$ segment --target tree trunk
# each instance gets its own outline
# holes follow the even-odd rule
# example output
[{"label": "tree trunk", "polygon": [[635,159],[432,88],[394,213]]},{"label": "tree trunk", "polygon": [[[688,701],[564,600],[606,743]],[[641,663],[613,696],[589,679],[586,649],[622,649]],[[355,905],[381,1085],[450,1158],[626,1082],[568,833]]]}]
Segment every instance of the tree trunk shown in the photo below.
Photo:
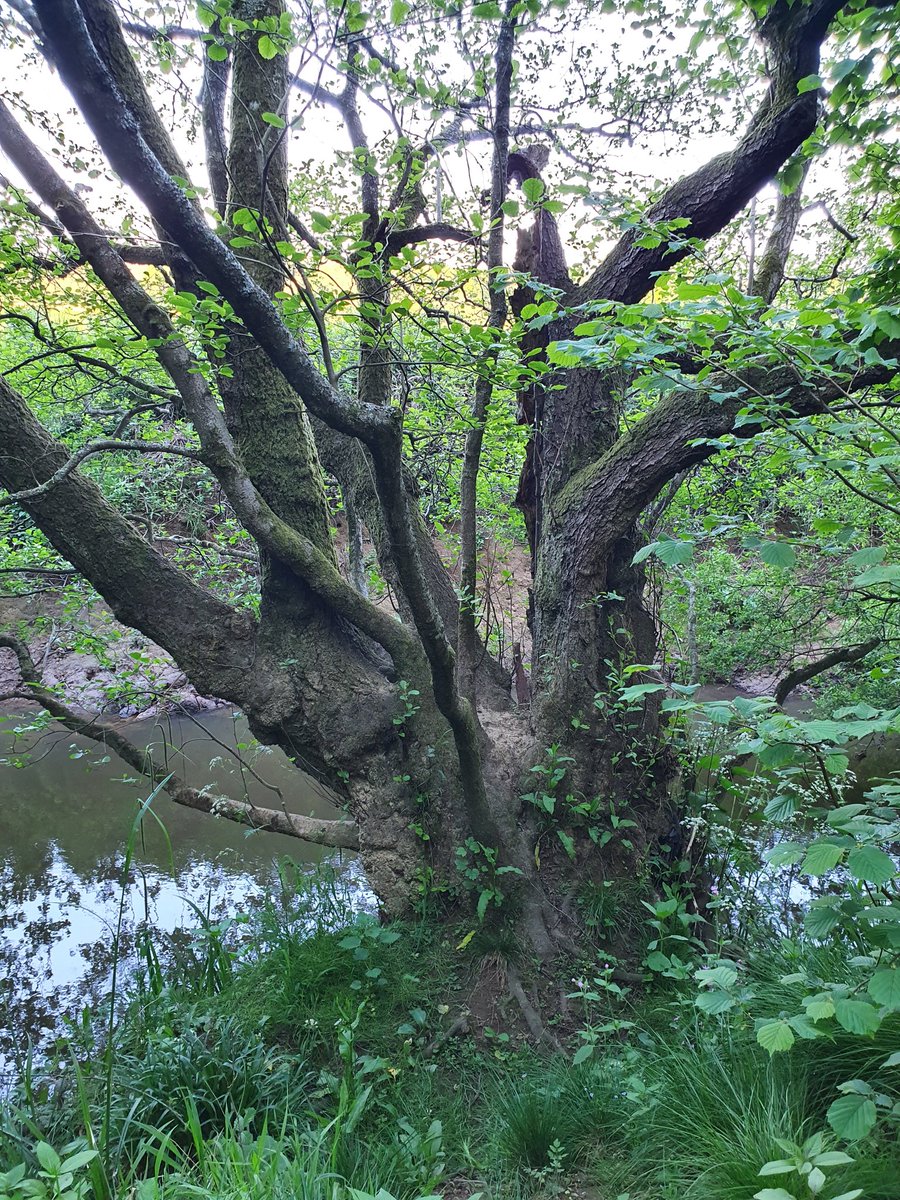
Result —
[{"label": "tree trunk", "polygon": [[[365,284],[359,393],[346,396],[283,320],[276,299],[285,279],[278,243],[287,239],[287,133],[276,126],[290,88],[287,55],[261,58],[255,20],[282,16],[281,0],[240,0],[249,31],[235,37],[231,58],[232,105],[227,159],[223,159],[225,74],[207,82],[205,118],[215,202],[227,223],[240,208],[258,214],[258,238],[247,254],[234,254],[176,179],[186,173],[145,91],[108,0],[33,0],[47,52],[75,97],[111,165],[140,198],[176,253],[179,285],[218,292],[234,313],[224,359],[198,363],[71,189],[55,175],[0,104],[0,142],[54,213],[127,320],[155,349],[196,429],[200,457],[261,549],[262,574],[259,618],[225,605],[156,553],[77,471],[22,504],[58,550],[93,583],[119,617],[161,643],[198,686],[242,706],[257,737],[282,749],[338,792],[358,827],[358,843],[369,881],[389,914],[406,912],[430,881],[480,912],[512,917],[540,958],[579,941],[574,894],[585,882],[644,873],[673,821],[673,766],[660,713],[655,630],[644,604],[643,570],[634,564],[640,514],[674,477],[714,453],[708,441],[732,431],[742,400],[715,401],[699,389],[670,393],[627,431],[621,425],[624,380],[616,373],[572,369],[522,398],[532,437],[520,492],[533,549],[531,706],[528,719],[486,709],[487,686],[471,687],[472,629],[467,629],[467,683],[458,687],[454,647],[459,607],[403,469],[401,413],[392,404],[388,271]],[[682,220],[687,238],[707,238],[721,230],[815,129],[816,91],[797,93],[800,80],[817,72],[819,47],[840,0],[789,5],[777,0],[759,26],[771,52],[772,84],[740,144],[674,185],[647,211],[650,221]],[[570,283],[552,213],[540,208],[517,265],[536,281],[511,304],[517,315],[540,284],[560,290],[573,306],[601,299],[634,304],[688,249],[628,233],[579,289]],[[395,228],[408,196],[379,197],[378,156],[369,153],[356,104],[359,68],[347,64],[344,91],[327,95],[345,119],[359,172],[365,239],[387,265],[394,246],[447,235],[447,226]],[[379,609],[339,576],[331,539],[321,463],[334,472],[375,540],[384,571],[397,593],[401,621]],[[3,383],[0,481],[12,492],[46,484],[69,456]],[[750,363],[741,377],[748,391],[809,412],[828,401],[825,392],[812,397],[788,366]],[[509,153],[509,177],[522,182],[539,171],[535,158]],[[572,331],[563,323],[525,334],[527,352]],[[471,441],[468,547],[474,547],[473,485],[479,448]],[[503,238],[494,226],[491,265],[499,269]],[[506,313],[495,294],[491,327],[498,332]],[[503,180],[495,178],[494,209],[502,215]],[[488,661],[482,677],[497,686],[498,669]],[[218,394],[207,382],[210,364],[218,368]],[[503,24],[511,37],[513,4]]]}]

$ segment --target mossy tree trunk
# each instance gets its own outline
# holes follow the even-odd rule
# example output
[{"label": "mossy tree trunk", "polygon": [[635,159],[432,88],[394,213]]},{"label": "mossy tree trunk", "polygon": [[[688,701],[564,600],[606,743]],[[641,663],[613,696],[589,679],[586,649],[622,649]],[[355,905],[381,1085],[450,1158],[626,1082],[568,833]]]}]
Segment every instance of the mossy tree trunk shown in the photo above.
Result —
[{"label": "mossy tree trunk", "polygon": [[[498,683],[503,673],[464,623],[467,677],[460,687],[455,656],[459,613],[453,586],[428,535],[402,453],[400,414],[392,402],[390,258],[408,243],[470,236],[443,224],[422,225],[416,156],[397,189],[379,178],[359,119],[355,67],[347,67],[344,91],[319,93],[342,116],[359,170],[367,251],[359,285],[365,308],[357,387],[342,391],[327,358],[322,370],[286,325],[276,303],[286,275],[279,247],[300,224],[288,212],[287,137],[281,128],[291,84],[286,55],[264,53],[255,23],[282,16],[282,0],[239,0],[233,12],[246,23],[202,101],[214,198],[224,224],[216,231],[178,180],[188,175],[148,97],[109,0],[34,0],[43,46],[77,101],[111,166],[141,199],[164,238],[170,273],[182,291],[212,284],[234,314],[225,357],[197,364],[162,310],[129,272],[115,246],[6,110],[0,110],[0,143],[125,316],[153,346],[199,436],[199,456],[260,548],[262,574],[259,616],[239,612],[202,590],[145,542],[76,469],[57,478],[69,458],[7,384],[0,387],[0,479],[56,547],[98,590],[119,617],[161,643],[199,688],[243,707],[254,733],[332,786],[346,805],[371,883],[390,913],[409,908],[425,880],[456,888],[455,852],[468,841],[483,870],[474,890],[511,885],[532,947],[542,957],[578,940],[571,894],[584,878],[639,871],[673,822],[672,773],[655,692],[635,704],[621,700],[624,667],[656,660],[655,629],[644,605],[642,571],[631,562],[641,542],[640,515],[671,480],[712,453],[706,441],[732,431],[741,401],[716,402],[701,390],[671,394],[629,431],[622,433],[619,378],[583,368],[554,373],[552,389],[533,393],[525,405],[533,435],[522,484],[533,546],[533,668],[531,713],[513,712]],[[649,211],[650,220],[687,219],[689,235],[705,239],[725,227],[815,129],[816,94],[796,95],[799,80],[812,74],[839,0],[813,0],[809,5],[776,4],[761,27],[774,64],[771,88],[740,144],[674,185]],[[580,288],[570,282],[553,220],[540,213],[521,269],[565,292],[573,305],[596,298],[636,303],[680,254],[627,235]],[[322,463],[335,475],[373,535],[382,569],[400,600],[398,619],[374,605],[340,575],[329,529]],[[567,838],[548,838],[540,808],[523,801],[551,744],[566,761],[558,823]],[[635,821],[629,846],[596,844],[582,820],[565,816],[564,793]],[[746,385],[802,409],[811,399],[789,370],[748,366]],[[498,39],[496,85],[510,87],[516,17],[510,5]],[[494,207],[501,234],[509,129],[494,130]],[[259,237],[251,252],[230,249],[235,214],[256,213]],[[494,232],[495,268],[503,242]],[[545,336],[566,336],[565,322]]]}]

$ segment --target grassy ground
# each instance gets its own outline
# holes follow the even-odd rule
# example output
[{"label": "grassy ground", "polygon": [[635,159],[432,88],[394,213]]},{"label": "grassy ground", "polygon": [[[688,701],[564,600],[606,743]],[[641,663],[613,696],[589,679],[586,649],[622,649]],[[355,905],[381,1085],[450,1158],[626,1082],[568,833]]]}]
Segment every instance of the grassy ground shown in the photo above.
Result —
[{"label": "grassy ground", "polygon": [[[490,1200],[566,1196],[594,1200],[748,1200],[767,1185],[795,1188],[764,1194],[766,1200],[819,1196],[828,1200],[861,1187],[869,1200],[900,1198],[900,1154],[896,1138],[883,1131],[845,1149],[855,1161],[831,1167],[818,1194],[801,1178],[760,1179],[760,1167],[822,1129],[837,1081],[873,1073],[900,1041],[900,1027],[885,1023],[875,1044],[860,1038],[799,1042],[792,1053],[770,1057],[756,1042],[752,1023],[697,1013],[692,988],[665,983],[639,993],[601,992],[580,1000],[549,1029],[561,1050],[539,1050],[521,1038],[511,1012],[498,1003],[496,1025],[473,1029],[463,1021],[475,989],[502,984],[504,960],[488,939],[474,939],[461,951],[458,932],[430,924],[386,929],[367,916],[353,916],[335,888],[289,889],[239,929],[207,928],[163,962],[149,943],[111,1042],[96,1040],[87,1022],[74,1032],[49,1069],[27,1073],[19,1092],[2,1110],[0,1138],[0,1197],[35,1195],[69,1200],[226,1198],[357,1200],[381,1194],[401,1200],[434,1195],[460,1200],[481,1192]],[[760,1013],[780,1011],[782,978],[792,965],[770,950],[752,968]],[[576,1066],[572,1049],[589,1043],[595,1050]]]}]

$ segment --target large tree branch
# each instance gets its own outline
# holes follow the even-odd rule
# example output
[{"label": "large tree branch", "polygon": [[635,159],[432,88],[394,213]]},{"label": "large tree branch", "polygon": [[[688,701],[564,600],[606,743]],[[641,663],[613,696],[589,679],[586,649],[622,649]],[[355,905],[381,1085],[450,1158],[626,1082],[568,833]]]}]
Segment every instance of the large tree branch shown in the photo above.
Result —
[{"label": "large tree branch", "polygon": [[[157,342],[157,355],[179,392],[187,412],[199,436],[204,462],[218,479],[242,523],[262,547],[297,573],[325,602],[385,648],[399,663],[416,650],[409,631],[362,597],[343,580],[333,563],[307,538],[278,518],[252,485],[238,459],[230,433],[203,376],[184,344],[178,339],[167,315],[135,280],[78,197],[67,186],[21,130],[0,101],[0,144],[35,190],[56,211],[81,252],[140,333]],[[85,572],[96,588],[114,605],[115,591],[100,585],[96,576]],[[52,541],[53,529],[42,527]]]},{"label": "large tree branch", "polygon": [[480,242],[480,235],[442,222],[438,222],[391,231],[386,237],[384,255],[392,255],[404,246],[431,240],[441,240],[475,244]]},{"label": "large tree branch", "polygon": [[[57,551],[105,596],[118,619],[140,630],[168,649],[204,692],[232,699],[241,697],[255,654],[255,623],[249,614],[237,612],[194,584],[189,577],[147,544],[105,499],[97,486],[73,470],[52,488],[23,504]],[[54,476],[71,458],[34,417],[23,400],[0,377],[0,426],[5,434],[0,449],[0,484],[12,491],[27,491]]]},{"label": "large tree branch", "polygon": [[774,698],[778,705],[783,705],[789,694],[802,684],[838,665],[858,662],[864,658],[881,644],[881,638],[874,638],[858,645],[837,649],[787,673],[775,687]]},{"label": "large tree branch", "polygon": [[18,698],[37,703],[56,720],[73,733],[90,739],[111,750],[134,770],[148,778],[152,785],[160,784],[175,803],[199,811],[223,817],[254,829],[276,832],[328,847],[359,850],[359,838],[356,824],[348,821],[321,819],[274,809],[259,807],[247,801],[239,801],[207,791],[191,788],[166,766],[155,763],[150,751],[136,746],[117,726],[97,715],[79,713],[43,684],[28,648],[14,636],[0,633],[0,648],[10,649],[16,657],[22,685],[0,698],[4,700]]},{"label": "large tree branch", "polygon": [[212,195],[217,210],[224,218],[228,192],[227,145],[225,130],[225,110],[230,68],[230,57],[221,62],[215,61],[204,53],[201,99],[202,121],[208,174]]},{"label": "large tree branch", "polygon": [[[457,676],[461,692],[474,704],[478,648],[477,624],[477,486],[487,414],[493,395],[493,369],[496,350],[491,347],[481,356],[470,417],[471,426],[466,433],[460,482],[460,595],[457,643],[458,663]],[[490,309],[488,328],[495,332],[503,328],[507,314],[507,303],[502,278],[504,230],[504,206],[507,190],[513,52],[515,47],[516,19],[511,1],[500,25],[495,51],[495,89],[491,199],[487,260]]]},{"label": "large tree branch", "polygon": [[803,211],[802,189],[809,167],[808,163],[804,165],[801,181],[789,195],[779,194],[774,220],[765,249],[750,281],[749,292],[771,304],[776,297],[784,281],[789,254]]},{"label": "large tree branch", "polygon": [[[797,95],[799,81],[818,72],[820,49],[830,24],[847,0],[813,0],[808,4],[788,4],[787,0],[778,0],[759,27],[772,61],[770,87],[747,131],[734,150],[718,156],[668,189],[646,214],[647,222],[660,223],[679,218],[688,219],[689,225],[681,231],[686,237],[708,239],[724,228],[816,129],[819,96],[815,90]],[[639,247],[640,230],[627,233],[573,298],[576,303],[604,298],[634,304],[646,294],[657,274],[672,267],[690,251],[688,247],[670,251],[665,237],[657,248]]]},{"label": "large tree branch", "polygon": [[[844,378],[809,379],[790,366],[763,364],[748,366],[734,373],[716,373],[701,386],[673,391],[599,459],[574,476],[553,501],[553,519],[570,521],[573,532],[565,553],[572,563],[588,564],[627,533],[631,525],[671,478],[713,456],[718,450],[717,440],[731,433],[750,438],[759,428],[749,424],[735,431],[736,419],[749,403],[771,403],[779,414],[791,417],[820,413],[852,392],[890,382],[897,372],[896,365],[870,366]],[[882,344],[879,354],[887,360],[900,356],[900,344]],[[731,399],[715,400],[716,394],[731,393]]]}]

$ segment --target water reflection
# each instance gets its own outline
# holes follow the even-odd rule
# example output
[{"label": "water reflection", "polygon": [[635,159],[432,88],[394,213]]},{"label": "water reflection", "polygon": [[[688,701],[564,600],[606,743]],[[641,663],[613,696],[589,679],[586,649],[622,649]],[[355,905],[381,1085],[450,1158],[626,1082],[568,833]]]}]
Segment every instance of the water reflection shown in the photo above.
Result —
[{"label": "water reflection", "polygon": [[[57,728],[26,729],[33,719],[5,715],[0,726],[0,822],[0,1073],[10,1074],[15,1056],[28,1042],[43,1043],[59,1029],[62,1014],[75,1015],[86,1002],[96,1004],[108,982],[111,952],[120,903],[124,903],[124,949],[130,950],[141,922],[168,933],[198,921],[189,901],[213,917],[247,910],[277,883],[277,863],[285,857],[309,865],[335,856],[331,851],[276,834],[248,834],[238,825],[174,805],[160,794],[142,825],[123,902],[121,883],[125,850],[139,804],[147,794],[147,781],[131,779],[118,759],[107,760],[101,748]],[[128,726],[133,740],[167,749],[171,766],[195,788],[211,782],[227,795],[322,817],[339,816],[325,791],[276,752],[253,753],[244,720],[223,709],[194,718]],[[228,753],[241,747],[242,764]]]}]

